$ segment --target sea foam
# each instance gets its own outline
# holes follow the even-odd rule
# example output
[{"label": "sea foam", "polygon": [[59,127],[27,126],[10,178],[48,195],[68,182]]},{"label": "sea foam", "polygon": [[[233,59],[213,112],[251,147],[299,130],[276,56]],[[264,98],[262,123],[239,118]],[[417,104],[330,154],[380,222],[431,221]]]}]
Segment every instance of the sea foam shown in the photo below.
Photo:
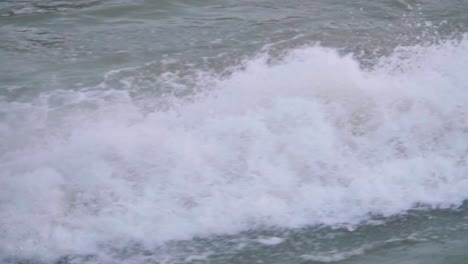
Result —
[{"label": "sea foam", "polygon": [[99,248],[109,244],[116,247],[129,241],[136,241],[150,248],[170,240],[190,239],[196,236],[227,234],[260,227],[294,228],[313,225],[358,224],[373,215],[390,216],[418,206],[437,207],[457,207],[468,197],[468,73],[468,40],[457,43],[448,42],[437,46],[399,48],[392,56],[384,58],[372,69],[364,70],[352,56],[341,56],[334,50],[317,46],[293,50],[279,62],[271,63],[266,55],[251,59],[227,77],[212,76],[193,84],[201,92],[181,98],[171,98],[171,106],[163,110],[142,111],[126,91],[91,89],[87,91],[48,91],[29,103],[3,100],[0,107],[4,120],[0,126],[0,235],[0,256],[26,255],[52,258],[68,254],[99,254]]}]

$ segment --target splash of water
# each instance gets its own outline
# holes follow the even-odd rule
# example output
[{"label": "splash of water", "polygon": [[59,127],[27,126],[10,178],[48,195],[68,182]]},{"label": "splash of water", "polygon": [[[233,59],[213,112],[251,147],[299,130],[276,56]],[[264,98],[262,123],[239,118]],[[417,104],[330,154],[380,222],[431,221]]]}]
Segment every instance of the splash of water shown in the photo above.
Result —
[{"label": "splash of water", "polygon": [[173,100],[170,110],[142,114],[126,92],[112,90],[83,92],[57,91],[45,93],[32,103],[3,102],[0,106],[5,121],[0,126],[1,171],[0,184],[0,254],[54,257],[69,254],[98,254],[100,246],[135,241],[151,246],[167,241],[216,234],[227,234],[263,226],[296,227],[311,225],[356,224],[369,218],[369,214],[394,215],[419,205],[434,207],[451,207],[460,205],[468,196],[468,92],[467,88],[468,40],[457,43],[447,43],[437,46],[399,49],[372,70],[363,70],[352,57],[339,55],[329,48],[311,47],[292,51],[281,63],[270,64],[264,57],[251,60],[227,78],[214,77],[205,81],[213,86],[193,97]]}]

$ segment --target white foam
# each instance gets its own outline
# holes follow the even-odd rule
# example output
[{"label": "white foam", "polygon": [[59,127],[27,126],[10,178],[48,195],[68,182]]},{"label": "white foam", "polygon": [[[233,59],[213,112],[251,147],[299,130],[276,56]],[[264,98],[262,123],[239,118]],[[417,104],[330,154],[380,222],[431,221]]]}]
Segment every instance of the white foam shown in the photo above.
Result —
[{"label": "white foam", "polygon": [[284,240],[283,238],[275,237],[262,237],[257,239],[257,242],[264,245],[272,246],[280,244],[283,242],[284,242]]},{"label": "white foam", "polygon": [[352,257],[358,256],[364,254],[367,249],[372,247],[368,246],[367,247],[359,248],[351,251],[343,252],[332,252],[332,254],[326,255],[316,255],[306,254],[301,256],[302,259],[309,261],[319,262],[326,263],[330,263],[337,262],[348,259]]},{"label": "white foam", "polygon": [[382,64],[372,71],[363,71],[352,57],[340,57],[334,50],[318,47],[295,50],[279,64],[269,65],[266,58],[253,59],[229,77],[209,80],[211,91],[187,100],[176,100],[171,110],[142,114],[125,92],[49,92],[30,104],[3,102],[0,106],[6,117],[6,122],[0,126],[1,171],[0,180],[0,254],[13,255],[17,253],[50,257],[71,253],[94,253],[104,245],[137,241],[151,247],[164,241],[216,234],[227,234],[261,226],[297,227],[319,224],[332,225],[340,223],[354,224],[366,219],[369,212],[387,216],[400,213],[420,203],[435,207],[457,206],[468,197],[468,92],[467,88],[468,44],[466,39],[459,44],[448,43],[433,47],[411,47],[382,60]]}]

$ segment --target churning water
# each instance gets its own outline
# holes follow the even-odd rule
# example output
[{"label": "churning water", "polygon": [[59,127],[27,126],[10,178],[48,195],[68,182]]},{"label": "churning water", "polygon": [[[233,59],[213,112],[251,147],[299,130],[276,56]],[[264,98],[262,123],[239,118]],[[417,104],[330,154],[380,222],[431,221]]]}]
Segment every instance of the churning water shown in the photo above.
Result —
[{"label": "churning water", "polygon": [[0,255],[1,263],[133,263],[468,263],[468,35],[468,1],[397,0],[377,1],[253,1],[123,1],[61,1],[31,0],[27,1],[3,1],[0,5]]}]

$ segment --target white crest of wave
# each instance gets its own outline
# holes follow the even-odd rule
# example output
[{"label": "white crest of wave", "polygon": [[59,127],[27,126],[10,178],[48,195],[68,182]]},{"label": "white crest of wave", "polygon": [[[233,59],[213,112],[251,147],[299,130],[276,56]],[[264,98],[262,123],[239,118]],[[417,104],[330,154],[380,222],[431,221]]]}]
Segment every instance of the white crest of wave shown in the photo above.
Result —
[{"label": "white crest of wave", "polygon": [[[0,254],[13,255],[17,253],[45,255],[95,252],[98,246],[112,241],[113,245],[133,240],[152,245],[173,239],[188,239],[196,235],[225,234],[262,226],[296,227],[319,224],[358,223],[371,213],[387,216],[403,212],[419,204],[435,207],[456,206],[468,198],[468,73],[468,42],[451,43],[430,47],[414,47],[398,51],[373,70],[364,71],[352,57],[342,57],[329,48],[313,47],[292,51],[281,63],[269,64],[265,58],[254,59],[227,78],[211,80],[217,87],[189,102],[181,101],[170,110],[142,115],[124,92],[110,91],[85,93],[58,91],[30,104],[2,103],[1,108],[7,118],[0,128],[2,153],[0,185]],[[55,100],[68,107],[48,107]]]}]

